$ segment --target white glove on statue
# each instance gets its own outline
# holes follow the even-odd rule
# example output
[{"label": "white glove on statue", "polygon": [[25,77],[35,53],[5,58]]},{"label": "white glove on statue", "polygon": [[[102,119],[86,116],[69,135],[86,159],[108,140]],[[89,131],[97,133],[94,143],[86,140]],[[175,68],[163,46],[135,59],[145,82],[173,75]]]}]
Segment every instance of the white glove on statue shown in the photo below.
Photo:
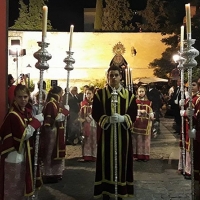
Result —
[{"label": "white glove on statue", "polygon": [[69,105],[64,105],[65,109],[69,111],[70,109]]},{"label": "white glove on statue", "polygon": [[34,118],[35,118],[40,122],[42,123],[44,120],[44,118],[43,113],[41,113],[39,114],[34,116]]},{"label": "white glove on statue", "polygon": [[117,113],[115,113],[111,116],[110,117],[110,123],[112,124],[117,123],[121,123],[125,121],[125,120],[124,116],[121,115]]},{"label": "white glove on statue", "polygon": [[64,121],[65,119],[65,115],[61,113],[58,113],[58,114],[55,119],[57,122]]}]

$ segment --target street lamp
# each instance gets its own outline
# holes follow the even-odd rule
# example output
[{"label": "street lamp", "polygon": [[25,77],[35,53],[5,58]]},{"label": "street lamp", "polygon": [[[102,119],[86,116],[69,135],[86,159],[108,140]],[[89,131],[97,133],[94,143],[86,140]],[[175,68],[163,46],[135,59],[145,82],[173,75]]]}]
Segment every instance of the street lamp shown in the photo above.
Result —
[{"label": "street lamp", "polygon": [[26,55],[26,51],[25,49],[21,49],[20,46],[20,40],[19,39],[15,40],[11,40],[11,47],[13,48],[9,49],[9,55],[15,56],[14,57],[13,61],[16,62],[16,84],[18,84],[18,67],[19,63],[18,62],[18,58],[19,56],[23,56]]}]

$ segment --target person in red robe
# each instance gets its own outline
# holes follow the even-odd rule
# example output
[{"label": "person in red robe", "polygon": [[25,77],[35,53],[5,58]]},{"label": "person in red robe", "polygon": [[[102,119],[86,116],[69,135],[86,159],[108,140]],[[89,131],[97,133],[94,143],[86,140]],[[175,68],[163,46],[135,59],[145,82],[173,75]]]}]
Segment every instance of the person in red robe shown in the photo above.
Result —
[{"label": "person in red robe", "polygon": [[89,87],[85,92],[86,96],[85,100],[81,102],[80,116],[80,120],[82,121],[82,129],[84,140],[83,138],[82,151],[82,159],[78,160],[81,161],[96,161],[97,143],[97,137],[96,133],[97,129],[97,125],[93,118],[92,117],[91,112],[92,114],[92,108],[94,92],[94,88],[92,86],[91,88]]},{"label": "person in red robe", "polygon": [[[40,127],[44,119],[42,114],[37,115],[33,117],[32,114],[32,110],[27,107],[30,96],[30,93],[26,86],[20,84],[15,87],[14,93],[14,102],[11,107],[0,129],[0,153],[1,157],[0,168],[0,200],[9,200],[13,199],[18,200],[25,200],[35,192],[33,188],[41,188],[42,183],[39,171],[39,164],[37,167],[37,177],[34,177],[33,173],[34,168],[33,164],[34,156],[34,139],[33,135],[34,131]],[[32,185],[34,184],[34,178],[36,179],[36,186]]]},{"label": "person in red robe", "polygon": [[66,117],[69,113],[69,107],[63,108],[60,105],[61,97],[62,99],[63,90],[62,88],[58,86],[54,86],[49,92],[47,96],[47,100],[45,105],[43,109],[44,119],[44,123],[42,128],[41,139],[41,147],[43,166],[43,179],[44,183],[54,183],[58,181],[58,180],[62,178],[64,168],[65,150],[65,144],[64,125],[65,115]]},{"label": "person in red robe", "polygon": [[[108,85],[104,88],[98,90],[94,96],[92,114],[93,119],[96,121],[100,128],[98,129],[99,133],[98,134],[99,136],[97,146],[97,151],[96,170],[94,190],[94,197],[97,199],[103,196],[103,200],[108,200],[112,197],[116,196],[115,188],[116,184],[115,175],[115,166],[117,166],[117,183],[118,189],[117,194],[118,200],[122,200],[122,198],[129,197],[133,197],[134,192],[133,179],[133,152],[131,132],[130,129],[132,125],[136,118],[137,112],[137,106],[135,96],[129,91],[123,87],[120,83],[122,77],[120,68],[114,65],[108,69],[107,77],[108,81]],[[112,94],[114,87],[117,91],[116,114],[112,102]],[[114,148],[114,138],[115,134],[117,136],[117,158],[116,156]],[[116,157],[117,159],[117,165],[115,165]],[[116,132],[114,131],[115,129],[116,126]]]},{"label": "person in red robe", "polygon": [[134,160],[141,161],[148,161],[150,158],[150,149],[151,135],[152,121],[154,117],[153,111],[151,106],[152,102],[148,100],[146,94],[146,90],[144,86],[140,86],[137,91],[138,95],[136,101],[138,108],[138,114],[136,120],[133,125],[132,129],[133,137],[133,154]]},{"label": "person in red robe", "polygon": [[[185,150],[185,173],[184,175],[185,179],[191,179],[191,156],[190,152],[191,148],[190,143],[189,126],[189,118],[187,115],[187,111],[186,111],[189,105],[189,99],[187,99],[186,98],[185,103],[184,107],[185,109],[183,112],[181,109],[180,114],[180,115],[184,117],[184,137],[185,143],[183,147],[182,133],[181,135],[180,133],[180,150],[181,148],[179,159],[178,169],[179,173],[182,173],[183,171],[183,166],[182,151]],[[192,80],[192,106],[194,110],[197,110],[196,106],[198,98],[200,97],[199,89],[198,85],[198,81],[199,80],[196,79]],[[194,119],[195,119],[194,116],[197,115],[197,111],[194,112],[193,121],[193,126],[196,123]],[[194,139],[194,147],[196,146],[196,142]]]},{"label": "person in red robe", "polygon": [[14,91],[16,87],[16,85],[14,85],[15,81],[12,75],[10,74],[8,74],[8,106],[9,108],[12,104],[14,100]]},{"label": "person in red robe", "polygon": [[200,161],[199,157],[200,153],[200,83],[198,80],[198,89],[197,98],[194,107],[194,111],[193,124],[196,129],[196,133],[195,138],[193,141],[194,159],[193,157],[194,165],[194,184],[195,194],[197,199],[200,199]]}]

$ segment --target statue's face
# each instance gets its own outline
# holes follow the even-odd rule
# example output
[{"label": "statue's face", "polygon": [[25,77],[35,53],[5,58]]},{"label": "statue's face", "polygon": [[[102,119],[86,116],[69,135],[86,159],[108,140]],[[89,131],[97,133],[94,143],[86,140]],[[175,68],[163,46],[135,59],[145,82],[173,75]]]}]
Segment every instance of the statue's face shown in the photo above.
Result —
[{"label": "statue's face", "polygon": [[123,57],[119,54],[120,55],[115,55],[114,60],[115,63],[119,64],[123,62]]}]

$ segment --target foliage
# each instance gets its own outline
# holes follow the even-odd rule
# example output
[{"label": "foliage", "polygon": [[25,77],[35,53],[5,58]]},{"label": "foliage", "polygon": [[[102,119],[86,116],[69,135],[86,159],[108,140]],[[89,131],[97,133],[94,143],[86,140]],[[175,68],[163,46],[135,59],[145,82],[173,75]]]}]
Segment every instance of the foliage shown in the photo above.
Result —
[{"label": "foliage", "polygon": [[96,79],[92,80],[89,84],[89,86],[95,86],[93,87],[103,88],[105,85],[107,81],[106,82],[106,78],[101,78],[103,79]]},{"label": "foliage", "polygon": [[[88,85],[89,87],[100,88],[100,89],[104,87],[105,87],[106,82],[107,82],[106,78],[101,78],[103,79],[95,79],[90,81]],[[83,87],[85,86],[83,86],[79,89],[82,91],[83,91]]]},{"label": "foliage", "polygon": [[33,80],[30,80],[29,91],[32,92],[33,92],[35,88],[35,84],[34,84]]},{"label": "foliage", "polygon": [[[19,10],[19,16],[17,20],[15,20],[15,22],[13,26],[9,27],[9,30],[30,30],[28,31],[36,30],[38,31],[42,29],[42,16],[43,12],[42,7],[46,4],[44,3],[49,1],[47,0],[29,0],[29,4],[24,3],[24,0],[19,0],[20,7]],[[47,20],[47,28],[48,30],[52,30],[54,28],[52,28],[50,20]]]},{"label": "foliage", "polygon": [[103,8],[103,4],[102,0],[97,0],[96,3],[96,10],[95,17],[94,26],[94,30],[97,31],[102,29],[102,22]]},{"label": "foliage", "polygon": [[45,80],[46,84],[46,91],[48,92],[51,88],[51,80],[49,79],[47,79]]},{"label": "foliage", "polygon": [[[161,0],[148,0],[147,5],[145,10],[138,12],[143,19],[143,24],[138,24],[138,26],[142,28],[142,31],[146,31],[159,32],[163,35],[169,34],[169,37],[162,39],[162,41],[166,46],[166,50],[162,54],[161,58],[157,58],[153,60],[153,61],[149,63],[149,67],[154,69],[154,75],[159,76],[157,77],[167,78],[172,70],[174,68],[177,66],[172,59],[173,55],[178,53],[179,49],[180,31],[180,27],[183,23],[183,21],[185,14],[185,4],[188,3],[188,0],[167,0],[169,1]],[[193,25],[192,26],[192,36],[197,40],[194,46],[196,49],[200,49],[200,38],[199,34],[200,22],[200,15],[196,15],[192,20]],[[196,76],[198,72],[198,66],[193,69],[194,76]],[[199,59],[197,56],[196,60],[198,61]]]},{"label": "foliage", "polygon": [[135,29],[131,22],[131,21],[133,17],[133,12],[130,8],[130,5],[128,1],[126,0],[105,0],[106,4],[106,6],[103,11],[102,22],[102,30],[105,31],[128,31],[133,30]]}]

